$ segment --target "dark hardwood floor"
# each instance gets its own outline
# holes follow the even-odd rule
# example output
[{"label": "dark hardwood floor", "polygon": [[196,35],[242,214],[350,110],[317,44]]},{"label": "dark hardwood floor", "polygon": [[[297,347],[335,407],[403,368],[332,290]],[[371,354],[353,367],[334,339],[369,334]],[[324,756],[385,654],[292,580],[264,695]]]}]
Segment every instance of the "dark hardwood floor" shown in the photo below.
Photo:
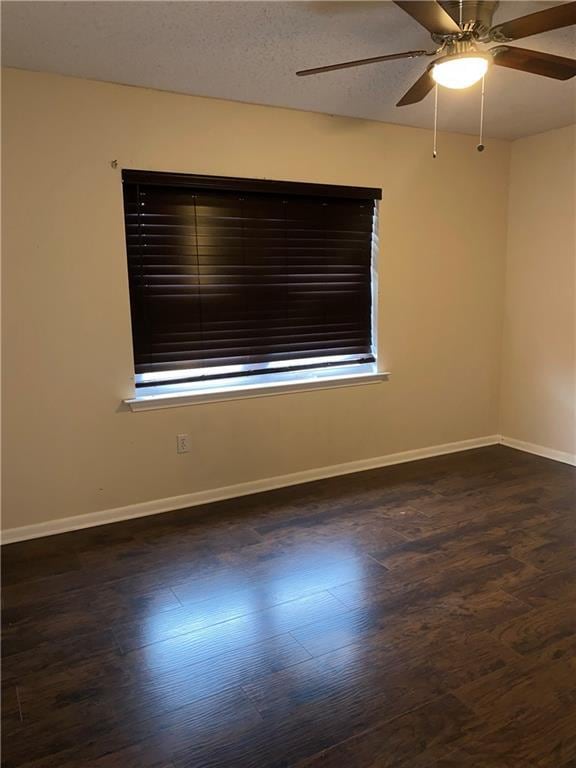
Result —
[{"label": "dark hardwood floor", "polygon": [[3,547],[3,763],[6,767],[49,768],[281,768],[575,768],[576,762],[576,469],[502,447],[492,447],[333,479],[183,511]]}]

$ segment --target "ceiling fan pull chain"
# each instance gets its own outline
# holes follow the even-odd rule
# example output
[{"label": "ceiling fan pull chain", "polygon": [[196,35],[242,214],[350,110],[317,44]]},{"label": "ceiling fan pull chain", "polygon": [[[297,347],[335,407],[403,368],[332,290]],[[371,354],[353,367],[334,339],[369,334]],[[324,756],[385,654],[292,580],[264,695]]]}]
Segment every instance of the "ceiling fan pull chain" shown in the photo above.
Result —
[{"label": "ceiling fan pull chain", "polygon": [[480,122],[480,129],[479,142],[476,149],[480,152],[484,151],[485,147],[483,143],[483,133],[484,113],[485,91],[485,76],[482,77],[481,99]]},{"label": "ceiling fan pull chain", "polygon": [[437,83],[435,86],[434,115],[434,122],[433,145],[433,158],[437,158],[437,129],[438,107],[438,92],[439,88]]}]

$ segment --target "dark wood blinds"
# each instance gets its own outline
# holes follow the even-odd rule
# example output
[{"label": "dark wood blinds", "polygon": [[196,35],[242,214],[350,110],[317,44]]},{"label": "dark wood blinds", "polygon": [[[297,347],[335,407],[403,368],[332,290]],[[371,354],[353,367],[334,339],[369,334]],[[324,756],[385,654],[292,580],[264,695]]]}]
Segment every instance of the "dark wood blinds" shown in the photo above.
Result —
[{"label": "dark wood blinds", "polygon": [[381,190],[135,171],[123,171],[125,220],[136,378],[139,384],[259,373],[373,361],[371,317],[372,238],[375,202]]}]

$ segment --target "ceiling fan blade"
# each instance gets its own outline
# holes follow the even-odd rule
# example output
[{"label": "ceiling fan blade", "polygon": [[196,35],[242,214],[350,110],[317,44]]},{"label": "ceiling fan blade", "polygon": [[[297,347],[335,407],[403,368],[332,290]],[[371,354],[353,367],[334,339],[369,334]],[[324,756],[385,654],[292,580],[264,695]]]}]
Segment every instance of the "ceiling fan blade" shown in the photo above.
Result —
[{"label": "ceiling fan blade", "polygon": [[305,76],[353,67],[361,66],[369,64],[398,59],[419,57],[428,54],[423,50],[416,50],[401,53],[385,55],[358,60],[351,61],[303,70],[296,72],[297,76]]},{"label": "ceiling fan blade", "polygon": [[538,12],[514,19],[495,26],[490,31],[490,38],[495,41],[502,42],[519,39],[544,32],[569,26],[576,24],[576,1],[547,8]]},{"label": "ceiling fan blade", "polygon": [[407,13],[430,32],[443,35],[454,34],[458,34],[462,31],[457,23],[438,2],[431,0],[394,0],[395,4]]},{"label": "ceiling fan blade", "polygon": [[432,77],[430,69],[427,69],[408,91],[404,95],[396,105],[397,106],[402,106],[417,103],[424,99],[435,86],[435,82]]},{"label": "ceiling fan blade", "polygon": [[560,80],[567,80],[576,75],[576,60],[551,54],[515,47],[499,46],[491,49],[490,53],[494,56],[494,64]]}]

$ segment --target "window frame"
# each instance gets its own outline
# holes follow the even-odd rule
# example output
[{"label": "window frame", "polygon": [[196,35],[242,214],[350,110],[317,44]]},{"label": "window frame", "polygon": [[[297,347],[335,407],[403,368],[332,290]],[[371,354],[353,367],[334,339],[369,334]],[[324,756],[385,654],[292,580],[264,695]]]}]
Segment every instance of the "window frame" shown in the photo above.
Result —
[{"label": "window frame", "polygon": [[[332,364],[328,367],[295,367],[297,359],[286,361],[281,372],[260,374],[251,370],[231,378],[203,378],[199,376],[197,381],[171,382],[170,378],[177,379],[182,370],[167,371],[167,382],[145,384],[141,374],[133,373],[133,396],[122,401],[132,410],[136,411],[226,400],[278,395],[294,392],[371,384],[388,380],[390,373],[380,369],[377,334],[378,320],[378,229],[379,203],[382,196],[381,189],[268,180],[166,173],[151,171],[136,171],[125,169],[122,173],[122,181],[145,183],[160,185],[163,178],[173,186],[192,186],[217,191],[267,192],[273,186],[276,192],[335,196],[374,200],[374,209],[372,229],[370,282],[371,300],[371,349],[374,362],[349,363],[339,366]],[[136,385],[137,375],[141,381]]]}]

